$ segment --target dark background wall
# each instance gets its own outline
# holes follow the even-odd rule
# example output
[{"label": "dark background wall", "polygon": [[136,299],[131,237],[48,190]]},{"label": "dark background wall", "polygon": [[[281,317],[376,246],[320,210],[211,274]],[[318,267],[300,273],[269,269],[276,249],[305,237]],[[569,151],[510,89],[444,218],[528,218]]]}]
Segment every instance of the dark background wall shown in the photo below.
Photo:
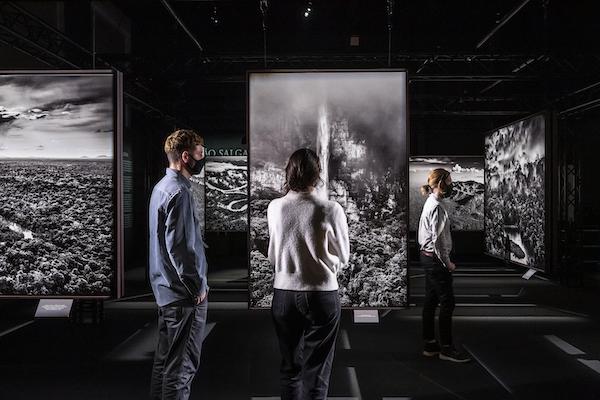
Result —
[{"label": "dark background wall", "polygon": [[[407,68],[409,75],[410,155],[482,155],[484,132],[541,110],[554,110],[560,121],[561,152],[574,147],[573,159],[579,163],[582,189],[578,209],[580,224],[600,225],[597,202],[600,180],[596,165],[599,140],[600,53],[597,38],[600,34],[592,1],[572,3],[532,0],[496,32],[489,35],[520,1],[448,2],[429,0],[418,2],[394,2],[394,13],[388,17],[385,1],[332,1],[315,3],[312,18],[303,18],[306,1],[268,2],[265,37],[258,1],[169,1],[180,21],[175,20],[160,1],[36,1],[0,2],[0,69],[39,69],[115,68],[124,73],[125,127],[124,148],[131,170],[129,222],[125,232],[126,295],[146,291],[145,272],[147,261],[147,206],[151,187],[162,176],[166,163],[161,146],[167,134],[177,128],[192,128],[204,135],[209,148],[244,148],[246,113],[245,71],[265,68]],[[244,263],[243,258],[231,259],[230,254],[245,254],[245,235],[208,234],[209,254],[216,269]],[[481,254],[482,238],[478,233],[456,233],[456,253],[467,256]],[[184,23],[202,49],[186,34],[179,22]],[[358,37],[358,46],[351,45],[350,37]],[[220,22],[212,21],[215,6]],[[388,54],[388,25],[392,39]],[[266,58],[263,52],[264,37],[267,42]]]}]

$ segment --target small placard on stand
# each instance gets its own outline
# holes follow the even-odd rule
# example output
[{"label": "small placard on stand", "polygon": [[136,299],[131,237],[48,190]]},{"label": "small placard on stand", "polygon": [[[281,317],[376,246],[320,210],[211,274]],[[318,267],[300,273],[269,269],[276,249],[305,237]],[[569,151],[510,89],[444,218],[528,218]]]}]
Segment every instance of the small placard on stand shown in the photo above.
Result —
[{"label": "small placard on stand", "polygon": [[73,303],[73,299],[41,299],[36,310],[35,318],[69,318],[71,310]]},{"label": "small placard on stand", "polygon": [[529,269],[522,277],[523,279],[528,280],[538,271],[534,269]]},{"label": "small placard on stand", "polygon": [[379,310],[353,310],[354,323],[379,323]]}]

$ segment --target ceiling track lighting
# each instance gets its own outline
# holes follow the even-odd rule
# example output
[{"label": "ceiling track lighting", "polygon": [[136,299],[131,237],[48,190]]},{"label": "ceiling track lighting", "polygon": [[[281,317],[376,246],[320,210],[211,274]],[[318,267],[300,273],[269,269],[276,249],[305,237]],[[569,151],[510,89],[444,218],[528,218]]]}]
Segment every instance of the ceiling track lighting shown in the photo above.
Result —
[{"label": "ceiling track lighting", "polygon": [[309,18],[312,12],[312,0],[309,0],[306,7],[304,11],[304,16],[305,18]]},{"label": "ceiling track lighting", "polygon": [[218,14],[217,7],[215,4],[213,10],[211,17],[210,18],[212,24],[216,26],[219,25],[220,21]]}]

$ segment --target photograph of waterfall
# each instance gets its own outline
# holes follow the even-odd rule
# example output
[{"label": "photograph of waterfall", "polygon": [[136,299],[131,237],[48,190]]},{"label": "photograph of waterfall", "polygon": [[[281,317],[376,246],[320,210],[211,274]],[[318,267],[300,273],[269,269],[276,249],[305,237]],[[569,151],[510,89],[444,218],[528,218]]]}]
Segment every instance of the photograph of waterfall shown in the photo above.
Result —
[{"label": "photograph of waterfall", "polygon": [[113,178],[114,170],[115,122],[113,102],[114,90],[114,75],[110,73],[42,73],[0,74],[0,296],[110,296],[115,278],[114,187]]},{"label": "photograph of waterfall", "polygon": [[250,307],[257,308],[269,307],[272,299],[273,268],[266,257],[269,240],[266,211],[270,201],[283,195],[284,170],[288,157],[298,148],[306,147],[314,149],[320,157],[323,184],[319,189],[320,194],[340,203],[348,218],[351,253],[350,262],[337,273],[342,306],[354,308],[403,307],[407,306],[407,223],[408,183],[406,73],[402,71],[328,71],[320,72],[292,71],[249,73],[248,110],[250,221]]},{"label": "photograph of waterfall", "polygon": [[433,169],[442,168],[451,172],[455,192],[448,198],[444,200],[450,215],[452,230],[459,231],[483,231],[484,175],[483,166],[484,162],[483,157],[461,156],[422,156],[420,157],[411,157],[409,164],[409,199],[410,209],[409,227],[411,231],[417,231],[421,213],[426,197],[421,195],[420,190],[421,186],[427,184],[428,175]]},{"label": "photograph of waterfall", "polygon": [[245,232],[247,228],[248,187],[247,156],[223,156],[221,157],[208,157],[205,169],[206,199],[205,222],[207,231],[238,232]]},{"label": "photograph of waterfall", "polygon": [[485,137],[485,179],[486,183],[485,194],[485,247],[488,254],[531,268],[545,268],[545,236],[546,214],[545,198],[546,150],[546,120],[544,114],[539,114],[511,124],[494,131]]}]

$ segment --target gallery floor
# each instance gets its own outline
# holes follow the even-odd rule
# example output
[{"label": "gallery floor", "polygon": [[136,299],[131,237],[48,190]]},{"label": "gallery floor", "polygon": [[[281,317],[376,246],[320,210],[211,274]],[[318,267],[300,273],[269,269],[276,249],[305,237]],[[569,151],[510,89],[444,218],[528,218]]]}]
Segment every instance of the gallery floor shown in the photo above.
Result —
[{"label": "gallery floor", "polygon": [[[522,272],[496,263],[465,263],[455,276],[457,303],[455,322],[457,341],[474,356],[475,361],[464,366],[421,357],[420,324],[420,303],[422,299],[422,272],[417,265],[411,268],[411,296],[416,305],[408,310],[393,311],[385,314],[378,325],[355,324],[349,311],[344,312],[331,382],[330,399],[600,399],[600,313],[597,306],[600,297],[589,289],[564,288],[541,278],[521,279]],[[66,320],[31,320],[35,302],[0,303],[0,399],[147,399],[154,342],[155,324],[155,306],[146,296],[135,299],[105,304],[105,322],[99,326],[73,324]],[[241,302],[215,302],[210,303],[208,334],[205,338],[201,369],[193,385],[192,399],[278,399],[278,356],[275,336],[268,311],[247,311]]]}]

